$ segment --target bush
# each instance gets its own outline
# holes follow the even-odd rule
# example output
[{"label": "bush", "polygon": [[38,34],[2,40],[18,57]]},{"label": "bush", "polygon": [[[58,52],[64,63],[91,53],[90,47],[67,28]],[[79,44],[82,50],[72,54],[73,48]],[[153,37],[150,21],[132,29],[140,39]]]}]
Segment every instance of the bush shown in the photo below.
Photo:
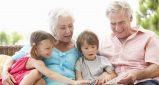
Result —
[{"label": "bush", "polygon": [[15,45],[16,43],[17,42],[23,38],[22,35],[18,34],[20,33],[14,32],[10,34],[12,35],[7,34],[7,33],[3,31],[1,32],[0,33],[0,45]]},{"label": "bush", "polygon": [[139,5],[140,3],[139,8],[139,9],[136,16],[137,20],[137,24],[142,26],[143,28],[153,30],[151,31],[155,31],[159,36],[159,7],[158,3],[159,5],[159,0],[139,0]]}]

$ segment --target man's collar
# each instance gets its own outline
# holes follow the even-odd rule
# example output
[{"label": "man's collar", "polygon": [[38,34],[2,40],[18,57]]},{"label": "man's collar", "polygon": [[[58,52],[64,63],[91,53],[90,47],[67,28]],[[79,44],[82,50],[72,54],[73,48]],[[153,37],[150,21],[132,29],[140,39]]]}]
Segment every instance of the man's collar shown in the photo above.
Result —
[{"label": "man's collar", "polygon": [[[136,31],[131,35],[130,34],[131,37],[129,38],[132,38],[136,36],[137,34],[141,33],[145,33],[147,31],[142,27],[134,27],[133,26],[132,31]],[[111,38],[112,38],[116,37],[112,32],[111,34]]]}]

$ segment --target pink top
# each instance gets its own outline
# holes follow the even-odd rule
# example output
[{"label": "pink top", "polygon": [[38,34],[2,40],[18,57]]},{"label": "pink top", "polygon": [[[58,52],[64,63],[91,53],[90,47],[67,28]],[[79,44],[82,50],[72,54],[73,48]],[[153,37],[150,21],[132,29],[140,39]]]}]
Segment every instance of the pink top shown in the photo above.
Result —
[{"label": "pink top", "polygon": [[21,81],[24,77],[25,75],[26,77],[27,73],[28,75],[31,69],[30,70],[26,68],[26,64],[29,58],[30,57],[26,56],[24,57],[23,57],[15,62],[11,68],[10,73],[14,78],[16,81],[15,85],[19,85]]},{"label": "pink top", "polygon": [[[158,41],[157,37],[154,32],[150,31],[140,28],[139,29],[135,28],[134,28],[136,31],[137,32],[128,37],[128,39],[122,44],[117,37],[112,34],[110,38],[108,39],[104,39],[100,45],[99,52],[100,54],[105,56],[108,57],[108,58],[115,67],[115,71],[119,74],[124,73],[122,72],[127,72],[135,70],[143,69],[148,66],[151,64],[149,63],[154,63],[159,65],[159,39]],[[159,81],[159,78],[158,79]]]}]

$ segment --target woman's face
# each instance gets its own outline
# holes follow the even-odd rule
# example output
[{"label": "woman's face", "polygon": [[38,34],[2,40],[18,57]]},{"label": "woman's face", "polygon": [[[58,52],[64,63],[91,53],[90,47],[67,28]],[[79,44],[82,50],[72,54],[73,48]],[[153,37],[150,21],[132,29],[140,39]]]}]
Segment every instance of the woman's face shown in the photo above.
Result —
[{"label": "woman's face", "polygon": [[70,42],[72,38],[74,26],[73,25],[73,18],[70,16],[59,16],[57,24],[55,28],[55,35],[57,39],[58,40],[64,42]]}]

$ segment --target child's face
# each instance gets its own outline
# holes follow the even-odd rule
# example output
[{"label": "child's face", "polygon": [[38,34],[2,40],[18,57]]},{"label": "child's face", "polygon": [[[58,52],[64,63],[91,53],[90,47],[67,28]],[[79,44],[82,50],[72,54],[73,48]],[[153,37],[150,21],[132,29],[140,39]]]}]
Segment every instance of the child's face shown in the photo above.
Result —
[{"label": "child's face", "polygon": [[46,58],[50,57],[51,54],[53,49],[53,43],[48,39],[41,41],[38,47],[37,48],[37,53],[38,55],[43,57]]},{"label": "child's face", "polygon": [[87,60],[94,60],[96,57],[97,49],[97,45],[90,45],[86,42],[84,42],[84,43],[81,47],[82,52],[84,56]]}]

